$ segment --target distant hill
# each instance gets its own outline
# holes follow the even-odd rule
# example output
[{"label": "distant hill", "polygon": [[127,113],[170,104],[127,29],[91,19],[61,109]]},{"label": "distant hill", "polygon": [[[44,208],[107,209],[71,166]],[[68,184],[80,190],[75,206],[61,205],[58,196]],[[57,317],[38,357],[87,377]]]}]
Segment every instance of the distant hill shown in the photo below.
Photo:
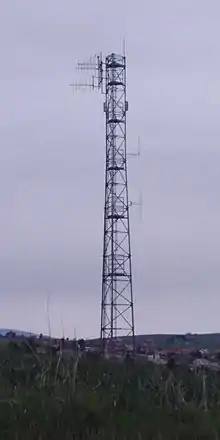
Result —
[{"label": "distant hill", "polygon": [[186,334],[167,334],[141,335],[137,335],[136,339],[137,343],[142,343],[147,340],[152,342],[156,347],[166,348],[171,347],[181,347],[195,348],[199,349],[204,348],[215,349],[220,348],[220,333],[214,333],[196,334],[188,333]]},{"label": "distant hill", "polygon": [[[151,345],[155,348],[159,349],[172,348],[191,348],[200,349],[204,348],[220,350],[220,333],[212,333],[196,334],[188,333],[186,334],[148,334],[136,335],[136,346],[141,345],[146,342]],[[24,337],[37,336],[36,334],[30,332],[18,330],[10,329],[0,329],[0,336],[5,336],[9,332],[14,332],[18,337],[23,335]],[[89,342],[96,345],[100,341],[96,338],[97,339],[86,340]],[[124,337],[123,339],[128,345],[131,341],[131,337]]]},{"label": "distant hill", "polygon": [[[220,333],[216,333],[194,334],[189,333],[185,334],[154,334],[136,335],[136,345],[142,344],[146,342],[156,348],[162,348],[160,349],[169,348],[191,348],[200,349],[204,348],[213,349],[220,349]],[[129,344],[131,341],[131,337],[123,337],[124,341]],[[95,343],[98,342],[98,339],[91,341]]]},{"label": "distant hill", "polygon": [[16,334],[18,336],[22,336],[22,335],[26,337],[33,336],[34,336],[34,333],[18,330],[12,329],[0,329],[0,334],[1,336],[5,336],[7,333],[12,332]]}]

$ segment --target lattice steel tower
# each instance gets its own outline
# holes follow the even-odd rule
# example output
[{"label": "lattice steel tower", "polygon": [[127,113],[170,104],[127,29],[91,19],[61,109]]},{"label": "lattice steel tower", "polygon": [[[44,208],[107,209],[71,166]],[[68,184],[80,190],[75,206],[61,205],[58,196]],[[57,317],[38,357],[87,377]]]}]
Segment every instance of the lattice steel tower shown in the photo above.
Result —
[{"label": "lattice steel tower", "polygon": [[95,61],[79,64],[79,68],[83,70],[95,70],[99,75],[93,77],[92,84],[79,84],[79,87],[84,86],[100,88],[105,95],[104,107],[106,128],[106,153],[105,186],[104,225],[104,233],[102,279],[101,316],[101,328],[100,335],[102,353],[106,348],[106,342],[122,336],[131,336],[133,351],[135,351],[134,314],[133,305],[132,274],[131,251],[129,216],[128,182],[127,169],[126,130],[126,113],[128,109],[128,103],[126,97],[126,56],[112,53],[102,61],[102,56],[97,57]]}]

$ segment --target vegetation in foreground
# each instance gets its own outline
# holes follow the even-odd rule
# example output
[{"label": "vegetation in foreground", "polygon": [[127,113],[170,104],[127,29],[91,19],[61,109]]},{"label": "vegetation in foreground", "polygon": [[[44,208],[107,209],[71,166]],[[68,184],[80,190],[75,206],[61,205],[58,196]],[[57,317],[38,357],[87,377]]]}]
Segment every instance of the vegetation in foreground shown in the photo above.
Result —
[{"label": "vegetation in foreground", "polygon": [[154,440],[191,440],[200,439],[215,440],[220,439],[220,376],[215,373],[200,372],[196,373],[177,368],[173,370],[149,364],[139,364],[128,361],[122,364],[108,361],[81,359],[79,362],[75,355],[37,355],[30,346],[25,350],[10,344],[0,350],[0,439],[5,440],[47,440],[100,439],[139,440],[143,439]]}]

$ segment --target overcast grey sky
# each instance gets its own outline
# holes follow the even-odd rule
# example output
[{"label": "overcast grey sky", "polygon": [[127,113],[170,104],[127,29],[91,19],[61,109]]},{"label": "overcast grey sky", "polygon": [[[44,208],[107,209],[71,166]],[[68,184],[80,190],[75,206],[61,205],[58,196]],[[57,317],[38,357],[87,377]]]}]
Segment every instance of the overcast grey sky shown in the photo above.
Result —
[{"label": "overcast grey sky", "polygon": [[46,299],[50,295],[51,326],[53,334],[61,334],[63,318],[65,335],[73,336],[75,326],[77,336],[95,336],[99,334],[101,262],[104,183],[104,115],[102,111],[103,97],[96,92],[73,93],[69,85],[73,80],[84,80],[85,76],[74,71],[77,60],[85,60],[95,53],[120,52],[125,37],[128,69],[128,150],[137,150],[137,135],[141,138],[141,159],[129,159],[130,199],[138,200],[141,189],[144,201],[142,223],[137,208],[133,208],[131,214],[136,327],[137,333],[164,332],[199,332],[220,331],[219,311],[220,305],[220,198],[220,126],[219,122],[220,106],[220,0],[138,0],[134,2],[113,0],[109,2],[98,0],[77,2],[69,0],[1,0],[0,27],[0,128],[1,138],[0,161],[0,293],[0,327],[47,332]]}]

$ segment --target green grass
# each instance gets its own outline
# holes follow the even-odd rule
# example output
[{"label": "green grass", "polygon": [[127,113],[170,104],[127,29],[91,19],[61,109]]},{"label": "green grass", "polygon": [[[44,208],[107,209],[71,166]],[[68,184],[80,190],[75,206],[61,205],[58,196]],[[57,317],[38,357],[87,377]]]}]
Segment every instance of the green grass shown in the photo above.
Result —
[{"label": "green grass", "polygon": [[99,439],[140,440],[145,439],[154,440],[193,440],[200,439],[215,440],[220,439],[220,376],[212,373],[193,373],[183,369],[178,369],[174,372],[158,366],[126,363],[122,364],[104,361],[81,360],[77,363],[76,356],[61,357],[49,356],[37,356],[33,350],[26,352],[12,347],[0,351],[0,440],[71,440],[75,439],[88,440]]}]

